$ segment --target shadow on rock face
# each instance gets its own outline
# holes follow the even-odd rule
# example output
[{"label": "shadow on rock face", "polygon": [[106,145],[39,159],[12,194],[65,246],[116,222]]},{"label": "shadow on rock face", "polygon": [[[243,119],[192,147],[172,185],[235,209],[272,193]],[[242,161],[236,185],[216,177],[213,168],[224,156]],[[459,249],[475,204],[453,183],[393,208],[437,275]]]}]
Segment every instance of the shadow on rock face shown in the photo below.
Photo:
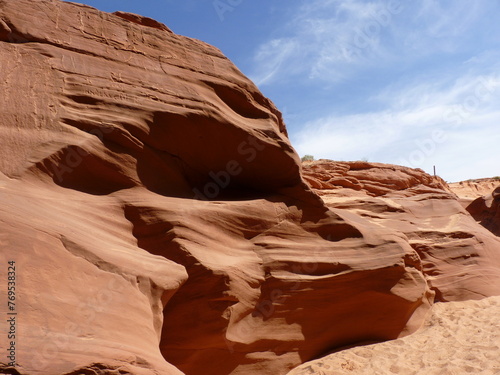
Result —
[{"label": "shadow on rock face", "polygon": [[489,196],[485,196],[478,198],[468,205],[467,210],[474,218],[477,221],[483,226],[497,236],[500,236],[500,187],[497,187]]}]

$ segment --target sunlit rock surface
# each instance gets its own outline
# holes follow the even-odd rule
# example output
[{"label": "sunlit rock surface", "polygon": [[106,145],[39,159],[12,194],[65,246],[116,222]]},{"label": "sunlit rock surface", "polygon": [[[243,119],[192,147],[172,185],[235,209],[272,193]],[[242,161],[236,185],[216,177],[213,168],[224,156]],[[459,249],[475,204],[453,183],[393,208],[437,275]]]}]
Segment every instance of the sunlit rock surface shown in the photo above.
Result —
[{"label": "sunlit rock surface", "polygon": [[[300,160],[290,144],[279,110],[218,50],[202,42],[177,35],[154,20],[125,13],[107,14],[86,6],[56,1],[2,0],[0,6],[1,119],[0,124],[0,233],[2,263],[16,261],[18,323],[15,370],[22,374],[283,374],[296,366],[341,346],[398,338],[419,328],[434,299],[454,300],[498,294],[498,240],[480,226],[438,185],[393,183],[377,178],[365,195],[339,203],[334,196],[320,198],[302,178]],[[2,357],[0,369],[7,373],[15,371]],[[0,300],[6,302],[6,288],[1,289]],[[0,282],[6,286],[6,274],[1,272]]]},{"label": "sunlit rock surface", "polygon": [[474,299],[500,294],[500,239],[477,223],[474,219],[461,205],[457,197],[442,179],[428,175],[421,170],[386,164],[362,162],[337,162],[322,160],[304,164],[304,177],[331,209],[340,216],[347,215],[360,221],[365,221],[379,228],[378,231],[388,231],[393,234],[401,234],[418,254],[415,265],[424,275],[431,289],[436,292],[436,301],[452,301]]}]

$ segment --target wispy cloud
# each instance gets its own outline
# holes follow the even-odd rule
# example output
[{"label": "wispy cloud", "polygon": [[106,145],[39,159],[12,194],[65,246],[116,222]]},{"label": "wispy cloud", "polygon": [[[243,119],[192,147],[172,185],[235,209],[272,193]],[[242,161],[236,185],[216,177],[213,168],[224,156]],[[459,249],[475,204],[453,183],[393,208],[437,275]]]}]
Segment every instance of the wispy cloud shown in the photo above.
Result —
[{"label": "wispy cloud", "polygon": [[415,21],[422,22],[425,26],[424,31],[426,35],[434,38],[453,37],[459,37],[471,27],[479,15],[486,9],[484,8],[485,2],[481,1],[475,1],[475,2],[459,0],[460,1],[449,1],[424,0],[419,12],[416,13]]},{"label": "wispy cloud", "polygon": [[[364,69],[372,69],[376,65],[385,66],[422,58],[437,52],[450,53],[462,48],[465,40],[473,37],[476,24],[481,16],[491,11],[491,3],[487,0],[479,0],[472,2],[464,0],[426,0],[422,2],[412,2],[388,0],[369,1],[361,0],[313,0],[299,7],[290,21],[274,33],[279,36],[261,45],[254,56],[255,70],[252,77],[262,85],[282,80],[294,79],[336,82],[347,79]],[[286,42],[286,59],[282,50],[277,47],[276,42]],[[279,60],[279,64],[270,63]]]},{"label": "wispy cloud", "polygon": [[298,75],[308,79],[325,79],[336,81],[345,78],[344,73],[340,74],[340,69],[333,69],[340,66],[345,70],[355,65],[362,64],[368,59],[381,53],[380,42],[386,32],[385,28],[389,26],[392,17],[401,11],[399,7],[393,8],[386,3],[359,1],[361,0],[345,1],[336,0],[322,1],[315,0],[303,5],[298,8],[295,15],[282,30],[277,30],[278,34],[287,35],[286,40],[295,47],[288,53],[286,63],[282,63],[278,69],[274,66],[269,66],[268,59],[274,55],[278,56],[282,55],[273,43],[267,42],[260,46],[254,58],[256,65],[254,79],[258,82],[271,83],[272,79],[263,81],[261,77],[267,77],[271,76],[276,80]]},{"label": "wispy cloud", "polygon": [[[288,25],[282,30],[277,30],[278,34],[286,35],[286,38],[277,38],[264,43],[258,49],[254,57],[256,67],[253,79],[262,85],[287,76],[302,75],[315,75],[321,66],[330,60],[335,61],[353,61],[352,56],[349,56],[346,48],[341,46],[348,44],[347,25],[354,21],[350,15],[353,11],[346,9],[347,5],[339,6],[337,1],[326,1],[322,2],[312,2],[300,7]],[[278,48],[281,43],[286,43],[286,52]],[[364,12],[360,12],[355,18],[363,18]],[[346,19],[339,23],[340,18]],[[331,14],[325,18],[324,14]]]},{"label": "wispy cloud", "polygon": [[[492,72],[488,75],[470,74],[451,81],[449,76],[431,83],[425,82],[389,89],[375,99],[381,102],[382,110],[348,115],[334,115],[314,120],[306,124],[301,131],[292,134],[292,141],[299,154],[313,154],[318,158],[327,158],[335,160],[358,160],[364,158],[371,160],[422,168],[430,172],[435,164],[441,168],[442,175],[449,180],[459,180],[467,178],[486,176],[498,168],[500,136],[498,125],[500,121],[500,73]],[[484,161],[467,163],[467,159]]]},{"label": "wispy cloud", "polygon": [[255,60],[259,62],[259,67],[261,71],[260,75],[254,78],[254,81],[259,85],[263,85],[271,81],[284,65],[287,59],[291,58],[291,56],[297,55],[298,46],[295,39],[291,38],[287,39],[273,39],[261,46],[256,53]]},{"label": "wispy cloud", "polygon": [[499,174],[495,160],[500,160],[499,142],[500,101],[500,26],[493,15],[500,10],[500,4],[489,0],[426,0],[415,2],[392,0],[312,0],[298,7],[287,24],[275,30],[273,40],[262,44],[254,55],[255,68],[253,77],[261,86],[293,88],[307,105],[302,105],[292,113],[294,121],[289,125],[292,142],[300,154],[312,154],[318,157],[347,160],[366,158],[371,160],[420,167],[429,171],[434,164],[440,166],[445,178],[454,180]]}]

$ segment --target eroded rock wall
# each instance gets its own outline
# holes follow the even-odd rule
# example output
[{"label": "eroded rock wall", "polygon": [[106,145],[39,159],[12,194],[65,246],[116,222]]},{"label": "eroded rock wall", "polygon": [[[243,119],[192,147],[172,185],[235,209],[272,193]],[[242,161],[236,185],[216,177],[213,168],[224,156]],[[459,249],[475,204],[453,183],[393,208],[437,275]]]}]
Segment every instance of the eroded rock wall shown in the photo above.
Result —
[{"label": "eroded rock wall", "polygon": [[[123,13],[107,14],[86,6],[52,0],[0,0],[0,112],[0,229],[3,264],[8,260],[17,262],[19,319],[16,370],[22,374],[128,373],[133,374],[279,374],[343,345],[396,338],[418,328],[435,297],[431,287],[451,299],[495,293],[495,271],[487,290],[467,280],[457,288],[433,285],[409,233],[419,236],[422,228],[399,230],[352,211],[357,202],[349,202],[349,209],[330,209],[302,179],[300,162],[288,139],[281,114],[236,67],[213,46],[177,35],[154,20]],[[412,212],[431,227],[444,221],[441,207],[455,215],[445,192],[433,187],[417,188],[400,186],[399,200],[409,199]],[[467,275],[472,281],[489,258],[473,238],[459,239],[473,256]],[[393,218],[411,226],[404,208],[387,201],[368,202],[379,213],[369,214],[383,216],[387,206],[403,216]],[[443,232],[448,244],[464,231],[459,225]],[[373,188],[385,194],[393,188],[380,183]],[[2,358],[0,369],[14,371]],[[460,279],[444,275],[446,283]],[[426,209],[428,201],[435,211]]]},{"label": "eroded rock wall", "polygon": [[[498,295],[500,290],[500,240],[490,232],[476,223],[474,219],[460,203],[458,198],[444,181],[438,177],[433,177],[420,170],[399,166],[377,163],[359,162],[338,162],[321,160],[303,165],[305,178],[331,209],[339,215],[350,215],[357,220],[366,221],[382,230],[388,230],[394,235],[401,234],[418,254],[414,264],[425,276],[428,283],[435,292],[437,301],[456,301],[482,298],[486,296]],[[496,221],[484,217],[485,221],[489,220],[490,225]],[[485,212],[479,207],[482,203],[478,202],[478,211]]]}]

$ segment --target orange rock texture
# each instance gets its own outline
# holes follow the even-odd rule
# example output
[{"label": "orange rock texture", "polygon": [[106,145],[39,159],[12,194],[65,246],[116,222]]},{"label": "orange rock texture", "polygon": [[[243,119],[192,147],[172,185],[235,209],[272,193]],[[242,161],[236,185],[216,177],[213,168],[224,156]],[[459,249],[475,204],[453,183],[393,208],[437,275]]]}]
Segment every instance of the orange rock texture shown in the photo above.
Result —
[{"label": "orange rock texture", "polygon": [[500,236],[500,185],[490,194],[477,198],[466,207],[467,211],[483,226],[497,236]]},{"label": "orange rock texture", "polygon": [[[375,232],[388,231],[394,235],[401,235],[418,254],[414,266],[421,271],[430,287],[436,294],[435,301],[457,301],[480,298],[499,294],[500,282],[500,239],[489,231],[477,224],[473,217],[462,207],[457,196],[441,178],[428,175],[421,170],[398,166],[358,161],[354,162],[337,162],[321,160],[310,163],[304,163],[304,177],[333,211],[342,217],[346,214],[371,225]],[[489,220],[490,225],[499,224],[495,218]]]},{"label": "orange rock texture", "polygon": [[[15,366],[0,358],[0,372],[43,375],[110,374],[284,374],[299,364],[346,345],[392,339],[416,331],[434,300],[458,300],[500,294],[499,239],[473,221],[441,182],[420,172],[393,166],[352,167],[348,164],[323,162],[305,167],[304,181],[300,161],[289,141],[280,112],[218,49],[196,40],[179,36],[154,20],[126,13],[107,14],[86,6],[52,0],[0,0],[0,83],[2,92],[0,130],[0,234],[2,266],[15,261],[17,278]],[[6,289],[2,288],[0,297],[3,315]],[[7,286],[6,274],[2,270],[0,282]]]},{"label": "orange rock texture", "polygon": [[461,199],[470,201],[489,194],[496,188],[500,186],[500,176],[495,178],[491,178],[475,179],[464,181],[452,183],[449,184],[450,189]]},{"label": "orange rock texture", "polygon": [[464,181],[450,184],[452,191],[457,194],[462,204],[466,209],[478,222],[497,236],[500,236],[500,176],[493,178],[488,178]]}]

